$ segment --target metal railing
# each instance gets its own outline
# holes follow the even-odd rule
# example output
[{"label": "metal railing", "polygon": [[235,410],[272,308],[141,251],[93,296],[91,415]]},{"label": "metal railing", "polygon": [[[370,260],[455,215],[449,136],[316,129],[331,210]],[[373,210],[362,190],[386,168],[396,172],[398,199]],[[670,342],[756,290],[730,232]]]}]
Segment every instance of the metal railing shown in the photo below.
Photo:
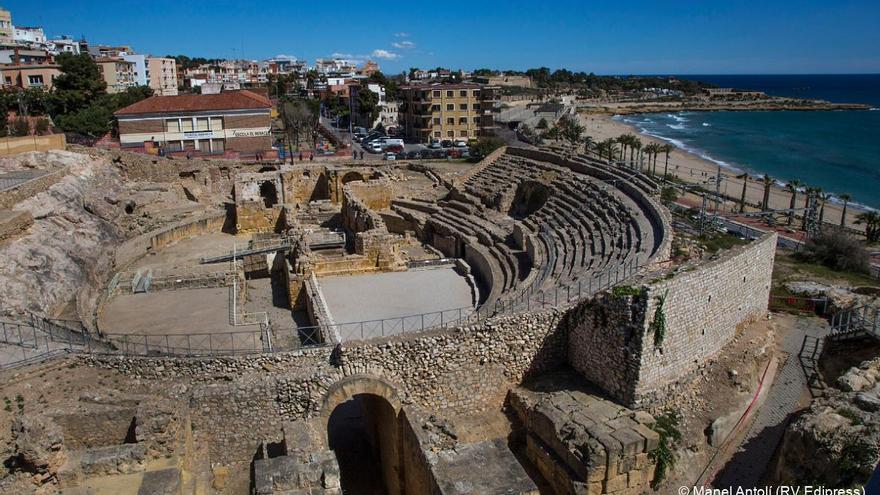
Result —
[{"label": "metal railing", "polygon": [[831,331],[829,336],[833,338],[841,336],[862,333],[868,334],[880,338],[880,308],[865,305],[837,312],[831,319]]},{"label": "metal railing", "polygon": [[551,307],[563,307],[615,285],[635,274],[640,267],[636,257],[618,265],[569,283],[547,288],[542,287],[550,275],[552,264],[546,265],[532,283],[514,294],[476,308],[464,307],[390,318],[317,326],[274,328],[262,321],[257,321],[260,327],[250,330],[216,333],[188,333],[153,335],[117,333],[107,333],[98,338],[90,334],[78,323],[47,319],[31,314],[28,322],[0,322],[0,343],[11,344],[25,350],[21,352],[21,357],[0,363],[1,369],[56,355],[61,352],[106,355],[197,357],[202,356],[228,356],[270,353],[333,345],[330,335],[338,335],[341,341],[366,340],[408,333],[476,324],[489,318]]}]

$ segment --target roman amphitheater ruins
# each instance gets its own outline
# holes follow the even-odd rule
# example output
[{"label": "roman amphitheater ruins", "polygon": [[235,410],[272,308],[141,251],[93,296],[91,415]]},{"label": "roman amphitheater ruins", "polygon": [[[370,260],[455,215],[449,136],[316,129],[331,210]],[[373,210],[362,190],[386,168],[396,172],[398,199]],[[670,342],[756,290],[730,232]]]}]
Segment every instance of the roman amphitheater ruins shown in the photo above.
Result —
[{"label": "roman amphitheater ruins", "polygon": [[0,174],[28,168],[28,178],[0,192],[4,333],[34,345],[5,358],[11,383],[34,375],[70,384],[75,393],[39,404],[8,404],[3,417],[14,432],[2,436],[18,473],[5,488],[77,493],[196,493],[329,494],[348,493],[433,494],[497,493],[630,494],[648,491],[657,469],[655,415],[670,393],[687,383],[749,323],[766,314],[776,241],[774,233],[711,256],[672,256],[677,235],[655,182],[637,171],[558,150],[505,147],[475,164],[449,161],[365,165],[341,161],[273,165],[201,160],[177,160],[87,149],[39,154],[1,164]]}]

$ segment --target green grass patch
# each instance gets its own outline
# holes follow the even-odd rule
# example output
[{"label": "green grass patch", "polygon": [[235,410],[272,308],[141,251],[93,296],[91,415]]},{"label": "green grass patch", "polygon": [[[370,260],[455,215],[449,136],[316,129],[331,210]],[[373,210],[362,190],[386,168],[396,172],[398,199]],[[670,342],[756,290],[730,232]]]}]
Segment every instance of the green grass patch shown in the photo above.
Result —
[{"label": "green grass patch", "polygon": [[777,270],[785,281],[800,278],[831,284],[843,281],[852,286],[880,286],[880,281],[862,273],[845,271],[838,271],[821,264],[803,261],[786,254],[777,254],[775,261],[777,265]]},{"label": "green grass patch", "polygon": [[612,288],[612,294],[617,297],[632,296],[637,296],[641,294],[641,288],[625,285],[620,286],[616,286]]},{"label": "green grass patch", "polygon": [[705,235],[699,238],[700,244],[705,247],[706,250],[712,253],[715,253],[722,250],[726,250],[747,244],[750,241],[728,234],[718,234],[716,235]]}]

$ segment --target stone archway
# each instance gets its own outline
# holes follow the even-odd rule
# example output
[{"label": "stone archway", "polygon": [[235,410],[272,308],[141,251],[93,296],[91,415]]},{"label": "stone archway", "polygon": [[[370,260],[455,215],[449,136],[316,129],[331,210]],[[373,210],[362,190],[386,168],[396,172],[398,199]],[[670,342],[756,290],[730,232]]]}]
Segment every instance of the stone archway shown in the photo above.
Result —
[{"label": "stone archway", "polygon": [[[403,472],[401,436],[399,418],[401,403],[396,388],[381,378],[360,374],[347,377],[333,384],[325,395],[321,411],[328,448],[334,452],[340,467],[343,490],[352,493],[372,493],[381,492],[396,495],[404,492],[402,484]],[[380,480],[374,475],[377,471],[383,473]]]}]

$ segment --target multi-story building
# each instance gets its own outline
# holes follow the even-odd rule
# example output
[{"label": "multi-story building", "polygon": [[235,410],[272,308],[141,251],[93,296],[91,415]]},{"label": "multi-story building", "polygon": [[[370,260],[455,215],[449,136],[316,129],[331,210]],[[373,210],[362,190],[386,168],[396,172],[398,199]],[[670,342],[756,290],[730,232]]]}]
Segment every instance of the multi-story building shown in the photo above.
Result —
[{"label": "multi-story building", "polygon": [[337,58],[331,59],[316,59],[315,66],[316,72],[320,74],[331,74],[354,75],[357,70],[357,68],[354,62],[345,59]]},{"label": "multi-story building", "polygon": [[133,49],[129,46],[120,46],[98,45],[90,45],[88,48],[88,52],[94,59],[111,58],[117,58],[126,55],[135,53]]},{"label": "multi-story building", "polygon": [[12,20],[12,16],[10,11],[0,8],[0,45],[7,45],[13,43],[14,27]]},{"label": "multi-story building", "polygon": [[52,62],[52,56],[47,51],[14,46],[10,48],[0,49],[0,64],[39,64]]},{"label": "multi-story building", "polygon": [[174,96],[178,94],[178,83],[176,61],[172,58],[152,57],[148,57],[146,61],[147,69],[147,81],[149,86],[154,90],[154,94],[162,96]]},{"label": "multi-story building", "polygon": [[83,52],[82,48],[86,41],[78,41],[67,36],[63,36],[48,41],[47,45],[50,52],[56,55],[63,53],[69,53],[77,55]]},{"label": "multi-story building", "polygon": [[153,96],[122,109],[116,112],[121,147],[132,151],[159,150],[166,154],[182,153],[196,155],[252,156],[259,154],[269,157],[272,152],[270,126],[272,104],[266,97],[246,90],[203,95]]},{"label": "multi-story building", "polygon": [[147,64],[147,58],[145,55],[133,54],[127,54],[120,57],[124,60],[134,64],[135,80],[136,84],[140,86],[146,86],[149,84]]},{"label": "multi-story building", "polygon": [[61,74],[59,66],[54,64],[46,63],[44,64],[13,64],[0,67],[0,73],[4,85],[18,87],[24,89],[35,88],[52,89],[55,78]]},{"label": "multi-story building", "polygon": [[95,61],[101,68],[105,82],[107,83],[107,93],[117,93],[125,91],[128,88],[139,85],[136,78],[135,63],[119,58],[100,58]]},{"label": "multi-story building", "polygon": [[460,83],[448,84],[435,83],[431,84],[414,84],[401,87],[402,101],[399,111],[399,118],[406,136],[424,142],[436,139],[470,139],[493,134],[495,129],[495,115],[499,107],[500,88],[496,86],[488,86],[471,83]]},{"label": "multi-story building", "polygon": [[47,40],[42,27],[24,27],[15,26],[13,37],[15,43],[28,46],[45,47]]}]

